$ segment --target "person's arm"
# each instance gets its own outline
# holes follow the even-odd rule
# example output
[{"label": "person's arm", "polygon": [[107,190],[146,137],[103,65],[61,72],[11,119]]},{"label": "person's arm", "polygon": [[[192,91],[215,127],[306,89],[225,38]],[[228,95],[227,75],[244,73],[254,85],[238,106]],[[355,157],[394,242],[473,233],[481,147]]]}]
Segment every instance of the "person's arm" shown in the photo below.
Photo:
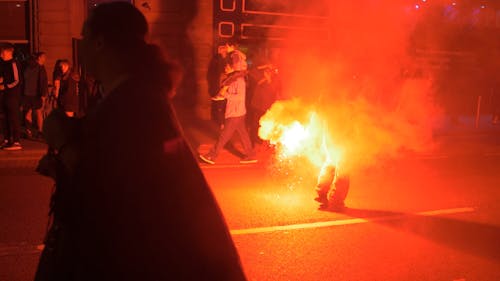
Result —
[{"label": "person's arm", "polygon": [[40,67],[38,85],[39,87],[38,92],[39,96],[43,98],[47,97],[48,93],[48,80],[46,71],[44,67],[42,66]]},{"label": "person's arm", "polygon": [[17,64],[16,62],[12,62],[12,66],[13,74],[14,81],[12,83],[6,84],[5,85],[6,88],[8,89],[13,88],[19,84],[19,73],[18,69]]}]

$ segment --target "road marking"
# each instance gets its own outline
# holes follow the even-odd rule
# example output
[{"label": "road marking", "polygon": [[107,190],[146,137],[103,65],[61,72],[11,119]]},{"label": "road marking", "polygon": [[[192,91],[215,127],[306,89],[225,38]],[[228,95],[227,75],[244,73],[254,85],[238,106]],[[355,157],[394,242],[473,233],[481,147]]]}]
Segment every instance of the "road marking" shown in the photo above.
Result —
[{"label": "road marking", "polygon": [[209,165],[211,164],[204,165],[200,165],[200,168],[203,169],[217,169],[232,168],[236,168],[249,167],[253,168],[254,167],[260,167],[256,164],[255,163],[251,164],[219,164]]},{"label": "road marking", "polygon": [[264,233],[304,229],[320,228],[336,226],[357,224],[389,220],[398,219],[413,215],[426,216],[435,216],[440,215],[473,212],[475,209],[471,207],[465,207],[463,208],[459,208],[435,210],[412,213],[408,213],[397,215],[392,215],[367,218],[355,218],[349,219],[328,221],[309,223],[278,226],[263,227],[243,229],[232,230],[229,232],[233,235],[240,235]]},{"label": "road marking", "polygon": [[[320,228],[335,226],[356,224],[392,220],[407,217],[412,215],[427,216],[435,216],[440,215],[472,212],[476,209],[472,207],[465,207],[463,208],[459,208],[435,210],[413,213],[409,213],[398,215],[393,215],[368,218],[358,218],[330,221],[318,222],[312,223],[298,224],[279,226],[264,227],[244,229],[234,230],[229,231],[233,235],[255,234],[303,229]],[[6,244],[0,243],[0,257],[9,256],[22,255],[37,254],[43,250],[44,246],[43,244],[37,245],[31,245],[25,242],[20,243]]]}]

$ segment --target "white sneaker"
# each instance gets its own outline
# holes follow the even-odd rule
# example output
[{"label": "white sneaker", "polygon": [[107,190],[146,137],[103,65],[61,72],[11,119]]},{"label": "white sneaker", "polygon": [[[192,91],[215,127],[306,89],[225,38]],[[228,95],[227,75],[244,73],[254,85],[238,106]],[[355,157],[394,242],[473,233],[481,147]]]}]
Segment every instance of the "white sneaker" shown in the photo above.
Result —
[{"label": "white sneaker", "polygon": [[22,147],[20,143],[19,142],[15,142],[10,145],[8,145],[4,147],[2,148],[7,151],[11,151],[22,150]]},{"label": "white sneaker", "polygon": [[256,163],[259,161],[255,158],[251,157],[246,157],[240,160],[240,164],[251,164]]},{"label": "white sneaker", "polygon": [[8,140],[4,140],[0,145],[0,149],[4,149],[5,147],[9,146],[9,141]]}]

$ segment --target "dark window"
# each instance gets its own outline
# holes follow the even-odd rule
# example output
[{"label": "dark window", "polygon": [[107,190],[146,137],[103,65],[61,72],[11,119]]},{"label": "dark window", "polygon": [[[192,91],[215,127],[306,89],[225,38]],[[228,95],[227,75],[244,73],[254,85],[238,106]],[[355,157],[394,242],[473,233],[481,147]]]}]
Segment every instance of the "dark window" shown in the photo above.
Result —
[{"label": "dark window", "polygon": [[134,1],[130,0],[88,0],[87,3],[87,10],[88,12],[98,5],[103,3],[112,2],[127,2],[131,3]]},{"label": "dark window", "polygon": [[1,21],[0,28],[0,40],[2,41],[21,42],[25,41],[26,43],[29,39],[29,33],[27,30],[29,25],[28,22],[28,1],[0,1],[0,17]]}]

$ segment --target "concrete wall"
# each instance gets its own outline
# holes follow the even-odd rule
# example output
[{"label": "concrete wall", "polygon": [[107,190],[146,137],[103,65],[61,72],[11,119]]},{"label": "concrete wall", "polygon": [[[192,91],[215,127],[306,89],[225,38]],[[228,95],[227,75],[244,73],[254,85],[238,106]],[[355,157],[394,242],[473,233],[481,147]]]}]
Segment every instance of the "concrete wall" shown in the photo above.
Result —
[{"label": "concrete wall", "polygon": [[212,28],[213,14],[213,0],[193,0],[173,1],[151,0],[149,1],[135,1],[135,5],[144,13],[150,25],[150,41],[163,47],[168,55],[179,62],[184,70],[185,76],[176,100],[185,109],[192,109],[197,116],[205,120],[209,118],[210,107],[206,74],[212,50],[212,44],[213,32]]}]

